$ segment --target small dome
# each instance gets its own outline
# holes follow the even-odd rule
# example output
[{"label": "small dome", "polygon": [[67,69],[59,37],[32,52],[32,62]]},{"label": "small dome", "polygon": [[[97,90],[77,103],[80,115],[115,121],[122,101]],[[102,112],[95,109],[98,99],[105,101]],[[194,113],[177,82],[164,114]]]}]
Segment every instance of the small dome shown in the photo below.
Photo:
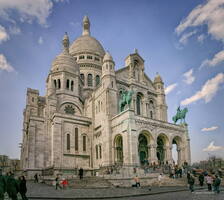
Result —
[{"label": "small dome", "polygon": [[157,72],[157,74],[154,80],[154,83],[162,83],[163,82],[161,77]]},{"label": "small dome", "polygon": [[67,33],[65,33],[65,34],[62,41],[63,47],[63,52],[60,54],[53,60],[51,70],[54,71],[58,71],[65,70],[65,68],[70,71],[73,72],[77,70],[78,69],[78,65],[76,63],[74,58],[69,52],[69,39]]},{"label": "small dome", "polygon": [[74,41],[70,48],[70,51],[71,55],[74,55],[78,53],[85,52],[91,53],[95,54],[96,53],[103,57],[105,53],[104,49],[100,43],[99,41],[98,41],[94,38],[89,35],[82,35]]},{"label": "small dome", "polygon": [[105,56],[104,54],[103,62],[108,61],[113,61],[113,59],[109,52],[106,52]]}]

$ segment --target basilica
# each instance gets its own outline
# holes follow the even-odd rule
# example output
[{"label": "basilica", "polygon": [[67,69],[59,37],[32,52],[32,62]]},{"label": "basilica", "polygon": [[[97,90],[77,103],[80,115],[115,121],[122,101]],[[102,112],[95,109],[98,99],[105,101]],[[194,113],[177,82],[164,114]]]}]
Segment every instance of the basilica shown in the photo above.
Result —
[{"label": "basilica", "polygon": [[110,53],[106,52],[98,40],[91,36],[89,19],[85,15],[82,26],[82,35],[74,40],[70,46],[68,34],[63,35],[62,44],[63,50],[53,61],[46,79],[46,94],[41,97],[38,90],[27,88],[26,105],[23,115],[23,138],[21,152],[21,168],[30,174],[50,170],[52,174],[60,173],[72,173],[76,169],[81,167],[87,171],[96,171],[109,166],[118,165],[124,168],[140,167],[146,163],[150,164],[173,163],[172,148],[176,144],[178,158],[176,164],[180,165],[186,162],[190,163],[190,142],[187,124],[174,124],[167,121],[167,106],[163,80],[158,73],[152,81],[144,71],[145,67],[144,60],[136,49],[124,59],[124,67],[117,66],[115,71],[115,61]]}]

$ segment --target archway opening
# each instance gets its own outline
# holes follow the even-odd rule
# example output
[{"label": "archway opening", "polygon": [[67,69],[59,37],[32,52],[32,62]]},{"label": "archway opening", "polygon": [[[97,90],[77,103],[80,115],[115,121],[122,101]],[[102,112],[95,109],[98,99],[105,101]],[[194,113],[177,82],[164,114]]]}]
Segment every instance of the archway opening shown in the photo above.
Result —
[{"label": "archway opening", "polygon": [[180,165],[180,159],[181,161],[180,154],[180,148],[181,138],[178,136],[177,136],[173,138],[172,143],[172,158],[175,165]]},{"label": "archway opening", "polygon": [[147,164],[148,162],[148,142],[146,136],[144,134],[140,134],[138,140],[138,145],[139,143],[138,148],[139,156],[140,164],[143,165]]},{"label": "archway opening", "polygon": [[115,137],[115,163],[120,164],[124,163],[123,162],[123,140],[121,135],[119,135]]},{"label": "archway opening", "polygon": [[165,149],[167,143],[167,139],[165,135],[159,135],[157,138],[157,154],[158,164],[161,165],[165,164],[165,158],[166,154]]}]

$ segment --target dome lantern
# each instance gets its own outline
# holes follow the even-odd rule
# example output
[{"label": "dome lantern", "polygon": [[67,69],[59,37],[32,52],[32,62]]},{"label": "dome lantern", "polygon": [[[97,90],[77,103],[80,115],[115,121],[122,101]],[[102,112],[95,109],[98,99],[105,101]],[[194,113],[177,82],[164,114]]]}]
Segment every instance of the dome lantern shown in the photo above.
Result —
[{"label": "dome lantern", "polygon": [[90,35],[90,22],[88,17],[86,16],[84,16],[83,21],[83,30],[82,34],[83,36],[86,35]]}]

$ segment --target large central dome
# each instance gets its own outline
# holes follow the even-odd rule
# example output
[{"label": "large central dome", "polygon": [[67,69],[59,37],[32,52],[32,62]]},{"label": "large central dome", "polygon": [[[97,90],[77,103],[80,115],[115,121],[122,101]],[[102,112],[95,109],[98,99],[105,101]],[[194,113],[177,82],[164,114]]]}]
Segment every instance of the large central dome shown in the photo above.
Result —
[{"label": "large central dome", "polygon": [[83,20],[83,31],[82,36],[78,37],[73,43],[70,48],[70,54],[74,56],[80,53],[84,53],[84,52],[88,53],[97,54],[101,57],[103,57],[105,53],[104,49],[98,40],[97,40],[93,37],[90,36],[90,24],[89,20],[87,16],[85,16]]},{"label": "large central dome", "polygon": [[100,43],[99,41],[98,41],[94,38],[88,35],[82,35],[74,41],[70,48],[70,51],[71,55],[75,55],[75,54],[84,52],[98,54],[102,57],[103,57],[105,53],[104,49]]}]

